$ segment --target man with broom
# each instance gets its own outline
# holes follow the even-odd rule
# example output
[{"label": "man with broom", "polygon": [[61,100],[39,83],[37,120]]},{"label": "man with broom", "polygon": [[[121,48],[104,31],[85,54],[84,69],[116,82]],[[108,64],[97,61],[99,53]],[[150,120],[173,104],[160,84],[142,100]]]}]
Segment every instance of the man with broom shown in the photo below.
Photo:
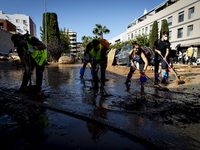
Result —
[{"label": "man with broom", "polygon": [[[98,75],[97,76],[98,72],[99,66],[101,66],[101,81],[100,81],[104,87],[105,83],[105,72],[107,64],[107,53],[106,53],[108,48],[106,48],[106,46],[101,43],[105,43],[104,42],[100,43],[101,40],[94,39],[92,42],[87,45],[86,54],[87,55],[89,55],[89,52],[92,56],[92,67],[94,82],[94,86],[91,88],[98,88],[98,84],[99,80]],[[103,39],[102,40],[103,42]]]},{"label": "man with broom", "polygon": [[37,93],[38,94],[41,90],[42,81],[43,77],[44,66],[46,57],[47,56],[46,47],[43,43],[36,38],[31,36],[22,36],[18,34],[14,34],[13,36],[12,34],[11,40],[14,44],[14,47],[17,47],[17,52],[25,69],[21,86],[20,89],[15,93],[21,93],[30,92],[28,88],[27,87],[28,82],[30,79],[30,86],[31,84],[31,72],[36,66],[36,86],[35,93]]},{"label": "man with broom", "polygon": [[170,45],[171,44],[167,41],[169,33],[170,32],[164,31],[162,35],[162,38],[161,39],[157,39],[154,44],[153,50],[155,51],[155,70],[154,68],[155,74],[155,84],[158,84],[159,82],[159,75],[158,70],[159,64],[161,61],[162,67],[162,79],[161,83],[165,85],[166,83],[166,79],[168,75],[168,66],[166,62],[169,54]]}]

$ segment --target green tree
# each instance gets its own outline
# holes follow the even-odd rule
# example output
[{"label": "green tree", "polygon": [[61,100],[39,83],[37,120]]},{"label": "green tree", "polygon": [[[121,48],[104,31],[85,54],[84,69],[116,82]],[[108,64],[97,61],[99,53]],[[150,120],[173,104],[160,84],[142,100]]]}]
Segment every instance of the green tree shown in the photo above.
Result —
[{"label": "green tree", "polygon": [[64,49],[64,51],[62,52],[66,53],[70,53],[71,51],[70,42],[69,33],[68,35],[69,31],[70,30],[66,30],[64,27],[63,31],[61,27],[60,32],[60,41],[63,41],[60,43],[63,43]]},{"label": "green tree", "polygon": [[[169,30],[168,23],[166,19],[164,19],[161,26],[160,34],[160,38],[162,38],[162,33],[165,31],[169,32]],[[168,36],[168,38],[169,38],[169,37]]]},{"label": "green tree", "polygon": [[148,47],[149,46],[149,42],[148,35],[144,34],[145,35],[137,35],[136,37],[136,41],[139,45],[143,46],[147,46]]},{"label": "green tree", "polygon": [[88,37],[84,36],[80,39],[82,40],[82,45],[85,49],[87,45],[89,42],[92,42],[93,38],[89,36]]},{"label": "green tree", "polygon": [[[58,24],[57,18],[57,14],[55,13],[46,13],[47,29],[47,42],[48,44],[51,38],[56,38],[54,37],[58,38],[59,41],[60,39],[60,34]],[[44,44],[45,42],[45,13],[43,13],[43,27],[40,27],[41,34],[41,38]]]},{"label": "green tree", "polygon": [[93,29],[93,34],[97,35],[101,37],[102,40],[103,38],[103,33],[108,34],[106,33],[110,33],[110,30],[105,27],[107,26],[103,26],[103,28],[101,24],[95,24],[96,26],[97,27]]},{"label": "green tree", "polygon": [[158,25],[157,21],[154,21],[151,33],[150,32],[149,42],[149,46],[152,50],[155,42],[158,38]]}]

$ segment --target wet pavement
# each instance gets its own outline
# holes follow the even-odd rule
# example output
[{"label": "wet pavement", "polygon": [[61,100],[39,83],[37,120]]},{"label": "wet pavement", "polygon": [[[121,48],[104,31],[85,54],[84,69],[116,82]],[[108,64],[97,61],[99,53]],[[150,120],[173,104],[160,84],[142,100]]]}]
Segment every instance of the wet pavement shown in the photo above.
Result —
[{"label": "wet pavement", "polygon": [[[143,89],[140,85],[139,79],[137,73],[133,76],[131,85],[127,87],[124,83],[128,72],[128,68],[124,66],[117,66],[109,67],[106,75],[107,81],[105,86],[106,94],[101,89],[91,90],[92,83],[92,79],[89,68],[87,68],[83,79],[79,79],[81,64],[65,65],[67,64],[53,64],[45,67],[44,77],[42,90],[46,97],[42,99],[37,99],[24,95],[14,94],[14,91],[18,89],[21,83],[23,68],[13,66],[8,62],[0,62],[0,72],[1,116],[0,120],[1,139],[4,139],[4,143],[12,148],[19,149],[17,148],[48,149],[144,149],[154,149],[159,147],[161,149],[200,149],[200,133],[199,129],[200,125],[200,96],[199,92],[200,67],[177,66],[178,74],[190,78],[192,82],[181,85],[176,85],[175,81],[175,77],[171,72],[167,87],[170,91],[159,91],[149,79]],[[147,74],[153,81],[153,72],[147,72]],[[35,75],[33,74],[33,84],[35,84]],[[12,144],[7,144],[9,138]],[[39,123],[40,129],[36,128]],[[11,134],[13,138],[10,139]]]}]

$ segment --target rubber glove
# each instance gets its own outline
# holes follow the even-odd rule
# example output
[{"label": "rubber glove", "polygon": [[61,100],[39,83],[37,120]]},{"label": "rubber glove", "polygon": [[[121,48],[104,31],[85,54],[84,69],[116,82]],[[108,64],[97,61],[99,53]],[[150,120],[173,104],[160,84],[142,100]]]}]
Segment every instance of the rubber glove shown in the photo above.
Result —
[{"label": "rubber glove", "polygon": [[31,47],[27,50],[27,54],[32,54],[36,49],[37,51],[37,46],[33,46]]}]

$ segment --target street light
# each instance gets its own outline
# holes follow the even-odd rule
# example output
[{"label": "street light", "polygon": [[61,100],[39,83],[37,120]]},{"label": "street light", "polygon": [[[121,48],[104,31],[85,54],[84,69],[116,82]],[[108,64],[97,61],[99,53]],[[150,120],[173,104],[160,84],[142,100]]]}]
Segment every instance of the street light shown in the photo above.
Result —
[{"label": "street light", "polygon": [[[46,50],[47,52],[47,28],[46,15],[46,0],[45,1],[45,40]],[[47,58],[46,56],[46,60],[47,62]]]}]

